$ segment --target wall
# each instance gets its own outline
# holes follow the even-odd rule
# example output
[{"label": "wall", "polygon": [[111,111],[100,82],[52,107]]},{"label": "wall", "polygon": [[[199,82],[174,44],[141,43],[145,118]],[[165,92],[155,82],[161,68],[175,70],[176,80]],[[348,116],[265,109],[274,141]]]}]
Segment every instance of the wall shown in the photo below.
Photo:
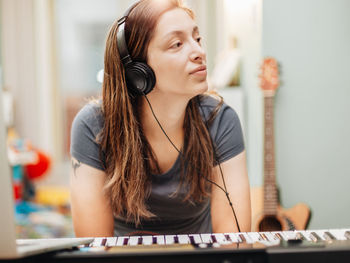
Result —
[{"label": "wall", "polygon": [[275,102],[276,170],[281,192],[281,199],[285,207],[290,207],[299,202],[305,202],[311,207],[313,215],[310,228],[321,228],[350,227],[349,196],[350,174],[350,125],[349,121],[350,109],[349,103],[350,93],[350,18],[349,14],[350,6],[350,0],[264,0],[263,9],[263,29],[262,52],[263,56],[274,56],[281,64],[281,73],[282,84],[276,95]]}]

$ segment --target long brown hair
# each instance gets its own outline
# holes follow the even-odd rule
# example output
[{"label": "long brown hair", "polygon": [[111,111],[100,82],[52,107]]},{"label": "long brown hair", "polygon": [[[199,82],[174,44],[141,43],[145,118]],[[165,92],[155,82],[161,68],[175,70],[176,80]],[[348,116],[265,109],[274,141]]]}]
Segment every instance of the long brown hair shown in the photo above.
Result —
[{"label": "long brown hair", "polygon": [[[104,126],[100,135],[101,155],[105,161],[105,171],[107,175],[107,181],[105,187],[106,193],[109,197],[115,215],[124,215],[128,221],[132,221],[139,225],[142,218],[150,218],[154,216],[149,210],[145,203],[151,192],[151,173],[158,171],[152,171],[151,167],[158,167],[157,160],[143,132],[138,114],[139,98],[130,96],[126,85],[124,71],[117,48],[117,33],[118,25],[116,21],[112,26],[107,37],[104,64],[104,76],[102,98],[102,108],[104,119]],[[186,167],[186,172],[182,172],[181,183],[190,187],[185,200],[201,201],[210,194],[210,188],[205,178],[210,179],[212,175],[212,169],[214,165],[213,151],[208,131],[200,113],[197,96],[189,101],[185,114],[184,125],[185,137],[183,153],[187,166],[182,161],[182,168]],[[176,8],[182,8],[193,18],[193,12],[184,6],[180,0],[155,1],[151,0],[140,0],[129,14],[125,27],[125,36],[130,54],[135,61],[147,62],[147,50],[157,22],[160,16],[167,11]]]}]

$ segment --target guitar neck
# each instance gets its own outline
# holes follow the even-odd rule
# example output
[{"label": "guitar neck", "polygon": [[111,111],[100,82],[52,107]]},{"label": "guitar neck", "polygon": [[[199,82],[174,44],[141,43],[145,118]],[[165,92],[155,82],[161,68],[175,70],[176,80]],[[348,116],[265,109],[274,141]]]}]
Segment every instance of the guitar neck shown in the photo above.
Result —
[{"label": "guitar neck", "polygon": [[274,139],[274,92],[269,91],[264,93],[264,155],[264,213],[270,215],[277,215],[278,200],[278,196],[276,184],[275,167],[275,162]]}]

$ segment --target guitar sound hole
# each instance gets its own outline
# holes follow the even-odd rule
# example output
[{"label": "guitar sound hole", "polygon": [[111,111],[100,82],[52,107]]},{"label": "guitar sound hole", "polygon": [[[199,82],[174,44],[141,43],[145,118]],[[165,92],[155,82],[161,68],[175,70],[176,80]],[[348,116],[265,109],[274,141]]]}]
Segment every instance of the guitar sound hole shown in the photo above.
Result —
[{"label": "guitar sound hole", "polygon": [[265,216],[261,221],[259,225],[259,231],[280,231],[282,230],[282,226],[278,219],[276,217],[272,216]]}]

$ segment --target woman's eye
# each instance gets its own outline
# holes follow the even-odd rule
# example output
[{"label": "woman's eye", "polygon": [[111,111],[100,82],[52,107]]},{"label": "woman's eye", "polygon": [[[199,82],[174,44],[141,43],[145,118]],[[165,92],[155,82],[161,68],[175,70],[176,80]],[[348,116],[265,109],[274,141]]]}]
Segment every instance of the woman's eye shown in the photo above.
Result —
[{"label": "woman's eye", "polygon": [[182,43],[182,42],[179,41],[175,43],[170,47],[173,48],[177,48],[181,47]]}]

